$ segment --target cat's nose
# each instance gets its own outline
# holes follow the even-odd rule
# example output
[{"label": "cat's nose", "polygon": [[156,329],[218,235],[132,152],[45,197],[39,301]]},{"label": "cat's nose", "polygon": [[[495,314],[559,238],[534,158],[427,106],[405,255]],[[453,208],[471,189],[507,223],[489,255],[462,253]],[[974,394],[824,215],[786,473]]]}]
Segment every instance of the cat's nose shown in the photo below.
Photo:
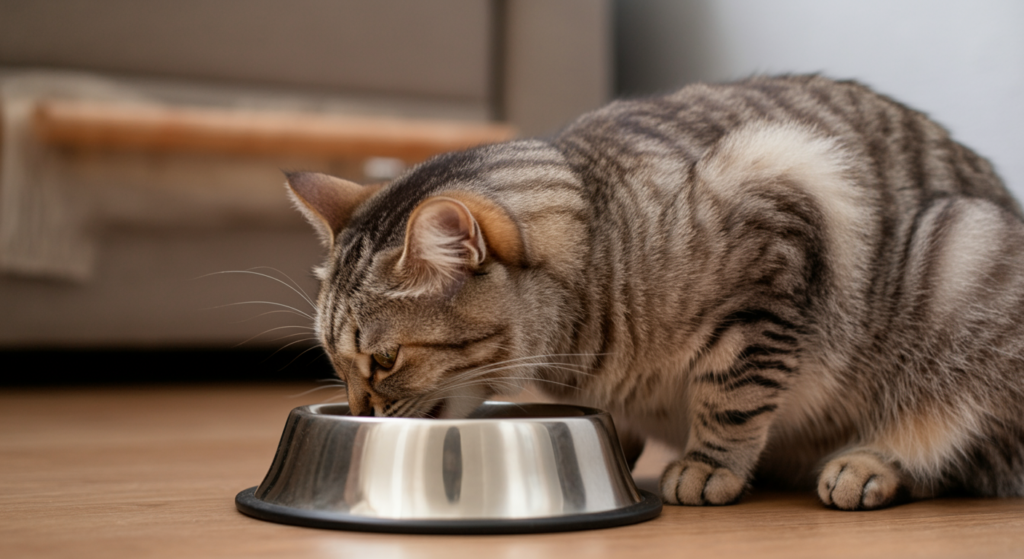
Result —
[{"label": "cat's nose", "polygon": [[357,395],[350,391],[349,398],[349,411],[352,416],[372,417],[376,415],[374,406],[372,403],[368,394]]}]

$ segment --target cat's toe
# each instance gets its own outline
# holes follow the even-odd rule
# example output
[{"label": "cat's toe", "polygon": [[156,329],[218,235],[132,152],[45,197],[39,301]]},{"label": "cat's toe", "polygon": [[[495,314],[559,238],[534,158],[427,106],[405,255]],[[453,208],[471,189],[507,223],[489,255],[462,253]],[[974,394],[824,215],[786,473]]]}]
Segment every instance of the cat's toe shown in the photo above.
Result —
[{"label": "cat's toe", "polygon": [[874,454],[869,452],[853,452],[838,457],[828,462],[819,478],[818,493],[819,497],[824,504],[846,510],[864,510],[880,508],[890,504],[896,496],[900,487],[899,473],[892,466],[887,464]]},{"label": "cat's toe", "polygon": [[694,505],[720,505],[731,504],[740,498],[746,486],[746,481],[725,467],[715,467],[702,462],[684,459],[670,465],[663,474],[661,482],[662,499],[669,504]]}]

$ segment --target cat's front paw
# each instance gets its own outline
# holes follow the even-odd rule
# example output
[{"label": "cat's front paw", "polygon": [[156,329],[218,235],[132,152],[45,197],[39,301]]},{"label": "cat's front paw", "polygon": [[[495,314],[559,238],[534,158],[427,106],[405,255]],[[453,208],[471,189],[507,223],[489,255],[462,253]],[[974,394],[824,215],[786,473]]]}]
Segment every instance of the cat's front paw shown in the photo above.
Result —
[{"label": "cat's front paw", "polygon": [[721,505],[730,504],[738,500],[746,487],[746,480],[724,467],[718,467],[699,461],[685,458],[671,464],[665,471],[661,480],[661,491],[664,502],[670,504],[693,505]]},{"label": "cat's front paw", "polygon": [[865,510],[883,507],[891,503],[895,498],[900,488],[900,476],[894,467],[884,462],[875,454],[865,451],[853,451],[833,459],[827,463],[819,478],[818,485],[818,494],[823,504],[845,510]]}]

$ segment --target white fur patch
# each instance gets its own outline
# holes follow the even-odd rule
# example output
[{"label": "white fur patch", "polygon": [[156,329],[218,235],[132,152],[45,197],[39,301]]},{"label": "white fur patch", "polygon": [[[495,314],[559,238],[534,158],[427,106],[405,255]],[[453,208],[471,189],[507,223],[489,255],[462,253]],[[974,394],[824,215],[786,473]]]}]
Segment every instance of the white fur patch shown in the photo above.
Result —
[{"label": "white fur patch", "polygon": [[975,204],[959,204],[955,220],[945,235],[945,245],[940,248],[940,263],[935,276],[936,280],[932,298],[937,306],[946,308],[952,313],[962,308],[964,300],[968,299],[978,283],[979,278],[997,259],[996,255],[1002,250],[1001,241],[1004,236],[1003,222],[987,207],[975,202]]},{"label": "white fur patch", "polygon": [[792,188],[792,184],[812,197],[824,214],[831,246],[832,266],[841,284],[845,278],[855,277],[870,259],[869,246],[864,240],[869,237],[871,193],[855,183],[850,157],[836,140],[825,137],[811,129],[797,124],[756,123],[740,129],[730,134],[717,145],[713,154],[698,165],[697,176],[718,195],[739,198],[746,196],[746,190],[753,188]]}]

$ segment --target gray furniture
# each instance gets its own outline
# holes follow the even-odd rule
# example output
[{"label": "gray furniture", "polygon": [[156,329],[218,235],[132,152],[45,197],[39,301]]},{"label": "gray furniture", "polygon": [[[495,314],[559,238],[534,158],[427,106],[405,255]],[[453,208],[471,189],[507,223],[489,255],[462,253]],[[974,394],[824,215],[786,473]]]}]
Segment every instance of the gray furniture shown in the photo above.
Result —
[{"label": "gray furniture", "polygon": [[[295,0],[288,3],[252,0],[131,2],[126,0],[98,0],[86,3],[0,0],[0,116],[3,120],[0,166],[0,347],[232,346],[269,328],[281,327],[247,344],[309,343],[305,316],[285,323],[286,314],[257,315],[284,307],[245,303],[265,300],[310,312],[310,306],[285,285],[293,277],[302,291],[316,294],[307,270],[322,257],[314,234],[288,205],[279,169],[318,169],[358,179],[385,178],[404,162],[339,154],[254,153],[121,147],[70,147],[50,144],[33,129],[33,110],[46,101],[97,101],[109,106],[151,106],[253,114],[424,120],[463,123],[508,122],[524,136],[548,133],[609,98],[612,84],[611,3],[587,0],[393,0],[357,1]],[[222,273],[249,270],[281,277],[284,284],[252,273]],[[302,334],[282,339],[275,334]]]}]

